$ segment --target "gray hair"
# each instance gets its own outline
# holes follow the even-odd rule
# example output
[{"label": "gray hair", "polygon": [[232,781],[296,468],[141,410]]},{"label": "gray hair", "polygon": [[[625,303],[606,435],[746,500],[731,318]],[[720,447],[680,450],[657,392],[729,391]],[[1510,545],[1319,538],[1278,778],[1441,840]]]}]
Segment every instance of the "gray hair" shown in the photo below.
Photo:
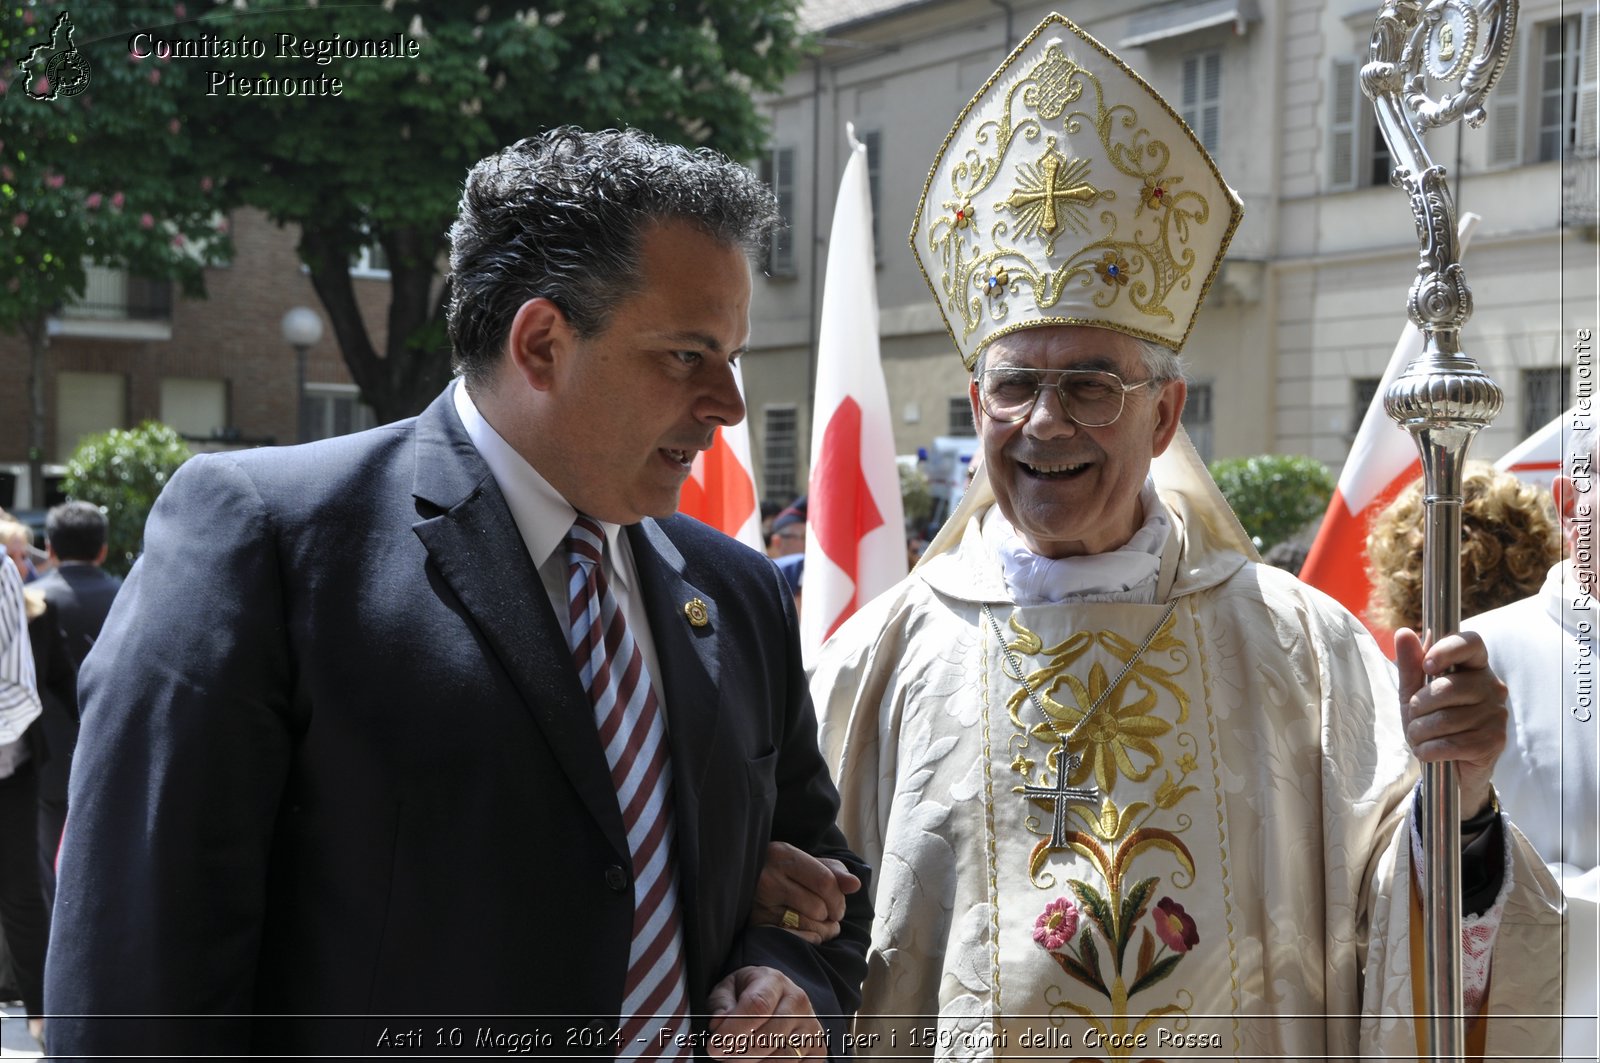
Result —
[{"label": "gray hair", "polygon": [[[1184,379],[1183,365],[1179,356],[1169,348],[1153,341],[1130,336],[1140,351],[1142,368],[1149,378],[1163,381]],[[987,355],[993,346],[993,342],[985,345],[979,353],[973,368],[974,378],[982,373],[985,367]]]},{"label": "gray hair", "polygon": [[618,303],[640,290],[639,245],[646,230],[662,221],[686,221],[718,240],[754,255],[781,221],[773,194],[752,172],[715,151],[670,145],[636,129],[589,132],[567,125],[524,140],[480,161],[470,170],[451,232],[451,286],[448,322],[456,369],[472,382],[483,382],[500,358],[516,311],[531,298],[548,298],[560,308],[582,339],[603,331]]}]

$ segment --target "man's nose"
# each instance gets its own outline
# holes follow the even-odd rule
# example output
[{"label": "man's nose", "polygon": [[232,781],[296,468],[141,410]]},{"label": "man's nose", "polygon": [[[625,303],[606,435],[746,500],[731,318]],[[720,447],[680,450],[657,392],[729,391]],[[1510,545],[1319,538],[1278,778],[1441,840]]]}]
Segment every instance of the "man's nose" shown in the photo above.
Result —
[{"label": "man's nose", "polygon": [[696,416],[703,422],[723,426],[732,426],[743,420],[746,412],[745,403],[740,393],[734,367],[730,364],[717,369],[714,381],[702,397]]},{"label": "man's nose", "polygon": [[1039,438],[1053,438],[1075,434],[1081,427],[1067,415],[1060,388],[1054,384],[1045,384],[1040,390],[1034,405],[1025,423],[1025,427],[1029,434]]}]

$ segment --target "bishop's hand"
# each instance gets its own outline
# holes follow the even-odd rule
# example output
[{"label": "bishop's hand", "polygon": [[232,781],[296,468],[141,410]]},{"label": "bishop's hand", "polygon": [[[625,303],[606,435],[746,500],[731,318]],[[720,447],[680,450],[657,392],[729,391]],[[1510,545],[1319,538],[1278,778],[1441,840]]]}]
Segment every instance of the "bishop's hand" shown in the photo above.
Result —
[{"label": "bishop's hand", "polygon": [[1398,668],[1401,717],[1406,737],[1413,754],[1422,762],[1456,761],[1462,819],[1468,819],[1488,805],[1492,797],[1491,777],[1496,761],[1507,743],[1507,689],[1489,667],[1486,647],[1477,632],[1462,632],[1442,638],[1425,651],[1417,633],[1404,627],[1395,633],[1395,657]]}]

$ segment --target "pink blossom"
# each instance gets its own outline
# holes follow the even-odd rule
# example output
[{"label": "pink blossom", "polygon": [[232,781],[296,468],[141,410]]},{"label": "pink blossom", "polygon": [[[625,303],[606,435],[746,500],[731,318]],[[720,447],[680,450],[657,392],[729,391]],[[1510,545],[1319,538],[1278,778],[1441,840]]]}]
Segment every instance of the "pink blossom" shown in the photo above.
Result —
[{"label": "pink blossom", "polygon": [[177,3],[174,7],[174,16],[179,19],[182,19],[186,17],[186,6],[182,3]]},{"label": "pink blossom", "polygon": [[141,215],[139,222],[140,226],[145,229],[153,228],[155,223],[153,217],[150,213],[146,212]]},{"label": "pink blossom", "polygon": [[1197,927],[1192,917],[1187,914],[1181,904],[1168,897],[1163,897],[1152,914],[1158,936],[1173,952],[1181,954],[1190,951],[1199,941]]},{"label": "pink blossom", "polygon": [[40,77],[36,83],[34,90],[34,95],[41,98],[48,96],[50,89],[50,83],[48,77]]},{"label": "pink blossom", "polygon": [[149,82],[154,85],[160,82],[161,73],[159,68],[152,68],[149,75]]},{"label": "pink blossom", "polygon": [[181,126],[179,119],[175,118],[169,122],[168,126],[170,134],[175,135],[179,133]]},{"label": "pink blossom", "polygon": [[59,189],[63,187],[65,182],[65,175],[55,174],[46,174],[45,182],[47,187],[51,189]]},{"label": "pink blossom", "polygon": [[29,216],[27,212],[23,211],[15,214],[12,219],[13,226],[18,229],[24,228],[28,225]]},{"label": "pink blossom", "polygon": [[1063,947],[1075,935],[1080,915],[1075,905],[1063,896],[1048,903],[1043,912],[1037,919],[1033,934],[1034,941],[1047,950],[1053,950]]},{"label": "pink blossom", "polygon": [[171,245],[175,248],[181,248],[185,246],[186,240],[182,233],[176,233],[171,240]]},{"label": "pink blossom", "polygon": [[25,25],[32,26],[35,21],[34,13],[30,10],[23,10],[23,20]]},{"label": "pink blossom", "polygon": [[118,191],[113,194],[111,200],[111,204],[114,209],[120,210],[124,206],[125,198],[123,192]]},{"label": "pink blossom", "polygon": [[14,179],[14,171],[8,166],[0,166],[0,178],[8,182]]},{"label": "pink blossom", "polygon": [[102,203],[102,194],[98,192],[93,192],[88,195],[85,200],[85,205],[90,209],[99,209]]},{"label": "pink blossom", "polygon": [[211,192],[214,186],[214,180],[209,176],[202,176],[200,183],[201,192],[207,193]]}]

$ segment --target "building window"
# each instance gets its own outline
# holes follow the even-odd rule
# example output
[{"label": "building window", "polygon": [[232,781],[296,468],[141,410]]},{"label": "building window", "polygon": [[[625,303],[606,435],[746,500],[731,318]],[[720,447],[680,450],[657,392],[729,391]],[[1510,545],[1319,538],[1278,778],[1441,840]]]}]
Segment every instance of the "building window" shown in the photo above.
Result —
[{"label": "building window", "polygon": [[311,441],[345,435],[376,426],[375,410],[360,401],[359,389],[353,385],[327,384],[307,384],[305,394],[306,440]]},{"label": "building window", "polygon": [[1189,381],[1187,395],[1181,419],[1184,427],[1201,459],[1207,462],[1211,461],[1214,455],[1213,401],[1213,387],[1211,382]]},{"label": "building window", "polygon": [[793,277],[797,272],[793,230],[796,201],[795,176],[795,148],[776,148],[762,160],[760,177],[772,189],[783,224],[770,238],[765,270],[770,277]]},{"label": "building window", "polygon": [[947,435],[951,436],[970,437],[976,434],[969,395],[964,395],[950,397],[947,406]]},{"label": "building window", "polygon": [[390,267],[386,252],[376,238],[371,238],[350,260],[350,271],[352,275],[379,278],[390,277]]},{"label": "building window", "polygon": [[880,217],[882,200],[881,195],[881,153],[882,135],[880,131],[874,130],[862,133],[860,139],[867,150],[867,159],[871,214],[871,227],[875,262],[882,263]]},{"label": "building window", "polygon": [[1571,371],[1568,367],[1523,370],[1522,375],[1522,437],[1530,436],[1566,410],[1571,397]]},{"label": "building window", "polygon": [[1328,151],[1328,173],[1329,189],[1335,191],[1384,185],[1389,182],[1393,161],[1369,102],[1361,90],[1359,80],[1360,62],[1352,58],[1339,57],[1332,60],[1329,83],[1330,101]]},{"label": "building window", "polygon": [[160,420],[185,437],[210,439],[223,436],[229,426],[227,382],[223,380],[167,377],[160,381]]},{"label": "building window", "polygon": [[1218,149],[1221,99],[1221,50],[1209,50],[1184,57],[1182,83],[1182,118],[1194,132],[1208,152],[1215,153]]},{"label": "building window", "polygon": [[766,405],[763,410],[764,428],[764,464],[763,475],[766,499],[786,506],[798,496],[798,408],[792,405]]},{"label": "building window", "polygon": [[127,426],[127,381],[124,374],[63,371],[56,375],[57,403],[56,457],[58,461],[66,461],[77,447],[82,437]]},{"label": "building window", "polygon": [[1381,377],[1360,377],[1351,380],[1351,406],[1349,438],[1353,440],[1367,414],[1373,400],[1377,395],[1382,381]]},{"label": "building window", "polygon": [[165,321],[171,318],[172,291],[170,282],[134,276],[125,271],[85,262],[86,285],[82,297],[60,308],[62,319],[116,321]]},{"label": "building window", "polygon": [[1542,162],[1558,160],[1575,147],[1583,63],[1579,16],[1543,23],[1537,28],[1540,57],[1538,96],[1537,160]]}]

